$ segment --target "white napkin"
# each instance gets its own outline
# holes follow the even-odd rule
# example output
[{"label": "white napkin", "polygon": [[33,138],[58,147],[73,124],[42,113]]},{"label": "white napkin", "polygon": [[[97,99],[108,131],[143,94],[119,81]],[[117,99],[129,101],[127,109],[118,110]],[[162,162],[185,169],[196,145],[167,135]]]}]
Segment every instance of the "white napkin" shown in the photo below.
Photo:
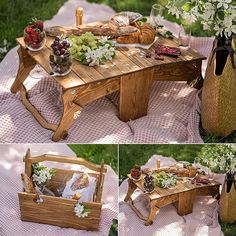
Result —
[{"label": "white napkin", "polygon": [[78,179],[82,174],[83,173],[76,174],[78,173],[74,173],[72,178],[68,181],[67,181],[65,189],[63,190],[62,197],[65,198],[72,198],[73,195],[77,193],[79,193],[81,194],[81,198],[77,201],[81,203],[84,202],[88,202],[93,201],[93,196],[95,191],[96,185],[96,178],[89,176],[88,177],[89,183],[88,187],[87,187],[73,191],[72,189],[71,191],[71,186],[77,178]]},{"label": "white napkin", "polygon": [[155,37],[155,39],[151,44],[145,45],[137,43],[133,44],[120,44],[115,41],[113,41],[113,46],[118,47],[127,47],[142,48],[147,50],[157,41],[158,37]]}]

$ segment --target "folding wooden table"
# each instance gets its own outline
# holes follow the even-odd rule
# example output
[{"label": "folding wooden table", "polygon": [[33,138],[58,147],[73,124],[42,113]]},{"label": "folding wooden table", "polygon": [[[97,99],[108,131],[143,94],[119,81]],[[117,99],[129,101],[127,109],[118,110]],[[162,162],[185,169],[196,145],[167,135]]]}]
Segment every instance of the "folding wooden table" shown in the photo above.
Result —
[{"label": "folding wooden table", "polygon": [[[147,114],[148,105],[152,84],[154,80],[165,81],[191,81],[201,76],[201,64],[205,57],[190,49],[182,52],[182,55],[176,58],[165,56],[164,61],[156,60],[153,58],[147,58],[142,56],[139,49],[125,47],[116,49],[117,54],[113,61],[101,66],[90,67],[85,65],[81,65],[78,61],[73,60],[72,70],[67,76],[61,77],[53,77],[62,88],[63,113],[59,124],[54,124],[48,123],[45,119],[30,102],[28,98],[26,89],[23,83],[26,79],[32,69],[38,64],[50,74],[51,70],[49,66],[49,56],[51,52],[50,46],[53,40],[51,37],[47,37],[47,42],[45,47],[41,50],[37,52],[33,52],[26,49],[23,38],[18,38],[17,41],[20,46],[18,51],[20,62],[18,72],[15,80],[11,88],[12,93],[20,92],[23,104],[43,127],[54,132],[52,140],[57,141],[67,136],[67,131],[75,120],[79,115],[83,107],[90,102],[119,90],[120,91],[119,108],[119,118],[124,121],[134,120]],[[150,49],[153,53],[155,49],[155,44],[159,43],[171,46],[177,46],[176,40],[165,39],[160,36],[157,41]]]}]

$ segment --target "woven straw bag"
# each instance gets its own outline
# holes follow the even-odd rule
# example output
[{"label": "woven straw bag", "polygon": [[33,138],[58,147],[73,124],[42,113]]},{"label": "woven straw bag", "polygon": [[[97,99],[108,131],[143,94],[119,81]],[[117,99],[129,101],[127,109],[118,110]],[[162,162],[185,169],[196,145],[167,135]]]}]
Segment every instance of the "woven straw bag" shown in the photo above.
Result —
[{"label": "woven straw bag", "polygon": [[236,70],[235,65],[236,59],[236,55],[234,51],[236,48],[236,41],[235,37],[232,41],[231,55],[230,57],[230,52],[227,57],[226,62],[221,75],[216,75],[216,53],[217,49],[223,50],[218,46],[218,38],[214,42],[213,47],[208,64],[205,76],[203,88],[202,93],[202,108],[201,112],[202,124],[203,128],[209,132],[223,137],[228,135],[234,130],[236,130]]},{"label": "woven straw bag", "polygon": [[222,222],[228,223],[232,223],[236,222],[236,186],[235,179],[236,177],[234,177],[234,181],[230,183],[227,182],[227,178],[223,186],[220,199],[220,218]]}]

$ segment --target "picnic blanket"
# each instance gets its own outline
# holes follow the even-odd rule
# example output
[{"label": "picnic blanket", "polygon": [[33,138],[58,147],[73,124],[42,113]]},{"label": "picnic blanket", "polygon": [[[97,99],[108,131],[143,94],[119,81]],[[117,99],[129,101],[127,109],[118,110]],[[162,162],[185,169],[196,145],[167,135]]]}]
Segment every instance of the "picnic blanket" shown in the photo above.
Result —
[{"label": "picnic blanket", "polygon": [[[52,145],[48,144],[39,145],[19,144],[10,145],[0,145],[1,160],[0,161],[0,184],[1,188],[0,195],[0,207],[1,211],[0,218],[0,236],[17,236],[21,235],[28,236],[63,236],[67,235],[74,236],[107,236],[109,232],[112,223],[112,219],[117,218],[118,208],[118,179],[117,175],[111,167],[107,165],[107,172],[105,176],[104,186],[102,200],[103,205],[99,230],[98,232],[85,231],[68,228],[68,229],[50,225],[27,222],[22,222],[20,219],[20,212],[17,193],[22,191],[22,183],[20,175],[24,170],[23,156],[28,148],[31,148],[31,155],[34,156],[47,153],[54,154],[58,154],[68,156],[77,156],[64,144],[56,144]],[[58,166],[54,163],[49,163],[54,167],[59,167],[78,170],[87,170],[77,165],[75,165],[58,163]]]},{"label": "picnic blanket", "polygon": [[[199,91],[190,87],[184,82],[154,82],[152,89],[147,116],[127,122],[122,122],[118,117],[118,109],[117,105],[118,93],[99,99],[87,105],[83,110],[80,116],[69,130],[69,135],[67,139],[59,142],[98,143],[199,143],[203,142],[199,134],[200,108],[201,103],[199,97]],[[52,132],[41,127],[31,114],[23,105],[20,100],[19,94],[10,94],[10,88],[16,76],[19,62],[17,52],[18,47],[14,47],[6,56],[0,65],[0,142],[7,143],[36,143],[51,142]],[[30,100],[46,119],[50,122],[58,122],[62,113],[62,105],[59,98],[60,98],[61,89],[51,77],[44,71],[42,80],[36,79],[30,75],[24,83],[29,91]],[[115,12],[106,5],[92,4],[84,0],[70,0],[65,3],[54,17],[50,21],[46,21],[46,26],[59,25],[71,25],[75,24],[75,19],[74,15],[75,9],[79,6],[84,7],[84,23],[92,22],[98,20],[109,19]],[[211,49],[212,38],[192,38],[191,47],[196,49],[207,56]],[[175,35],[177,34],[178,25],[166,21],[165,25],[168,29],[172,29]]]},{"label": "picnic blanket", "polygon": [[[154,236],[167,236],[171,235],[178,236],[224,236],[218,221],[218,212],[219,208],[217,200],[209,196],[197,197],[195,199],[194,205],[192,213],[184,216],[178,216],[176,209],[173,205],[169,205],[162,208],[160,210],[151,226],[145,226],[143,221],[139,219],[128,203],[123,201],[126,195],[128,187],[127,179],[120,184],[119,193],[119,232],[120,236],[141,236],[145,235]],[[141,196],[141,190],[136,190],[132,196],[132,197],[137,208],[147,215],[148,213],[148,203],[146,199]],[[154,155],[149,160],[143,167],[145,168],[150,167],[155,167],[157,158],[161,160],[161,167],[172,165],[177,162],[172,158],[170,158]],[[214,175],[215,180],[223,184],[224,180],[224,175]]]}]

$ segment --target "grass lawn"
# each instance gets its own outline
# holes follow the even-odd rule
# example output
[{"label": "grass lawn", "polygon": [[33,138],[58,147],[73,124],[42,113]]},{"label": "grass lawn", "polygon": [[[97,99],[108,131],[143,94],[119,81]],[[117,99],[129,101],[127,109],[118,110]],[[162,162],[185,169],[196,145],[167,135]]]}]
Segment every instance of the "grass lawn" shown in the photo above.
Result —
[{"label": "grass lawn", "polygon": [[[94,163],[99,164],[100,164],[103,159],[104,163],[110,165],[118,174],[118,145],[112,145],[92,144],[68,144],[69,148],[73,151],[74,151],[77,156],[78,157],[82,157]],[[110,229],[109,236],[117,236],[118,234],[118,222],[115,218],[112,223],[112,225]]]},{"label": "grass lawn", "polygon": [[[60,8],[67,0],[1,0],[0,3],[0,48],[4,48],[6,46],[7,50],[8,50],[16,45],[15,38],[18,37],[23,36],[23,31],[25,27],[31,19],[32,17],[36,17],[42,20],[47,20],[52,18],[57,12]],[[0,61],[2,60],[6,53],[1,53],[0,49]],[[73,14],[75,13],[70,13]]]},{"label": "grass lawn", "polygon": [[[194,158],[197,156],[201,149],[205,144],[168,144],[146,145],[141,144],[139,145],[120,145],[119,156],[119,176],[120,182],[122,182],[135,164],[139,164],[141,165],[145,164],[152,155],[157,154],[168,157],[172,157],[178,160],[185,161],[194,162]],[[235,236],[236,228],[236,224],[229,224],[221,223],[221,227],[223,232],[225,236]]]}]

